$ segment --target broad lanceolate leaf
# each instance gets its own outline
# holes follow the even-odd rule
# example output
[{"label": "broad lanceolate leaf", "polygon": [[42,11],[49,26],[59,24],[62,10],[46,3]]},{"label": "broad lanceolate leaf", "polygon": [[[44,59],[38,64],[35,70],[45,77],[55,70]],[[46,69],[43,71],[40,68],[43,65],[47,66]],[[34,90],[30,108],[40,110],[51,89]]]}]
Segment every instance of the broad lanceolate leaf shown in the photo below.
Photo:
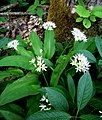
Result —
[{"label": "broad lanceolate leaf", "polygon": [[78,111],[84,108],[91,98],[92,96],[93,90],[93,86],[90,74],[87,72],[85,73],[84,74],[80,79],[78,83],[77,94],[77,103]]},{"label": "broad lanceolate leaf", "polygon": [[32,31],[30,35],[30,40],[32,44],[33,49],[35,54],[39,56],[40,54],[41,56],[40,49],[42,49],[42,42],[38,36],[37,33]]},{"label": "broad lanceolate leaf", "polygon": [[29,118],[28,116],[27,120],[70,120],[71,116],[68,114],[64,112],[60,111],[52,110],[54,111],[42,111],[32,114]]},{"label": "broad lanceolate leaf", "polygon": [[90,63],[95,63],[96,61],[96,59],[92,53],[87,50],[80,50],[77,52],[84,54],[87,58]]},{"label": "broad lanceolate leaf", "polygon": [[24,74],[22,70],[18,69],[9,69],[5,71],[0,71],[0,81],[7,77],[14,76],[23,76]]},{"label": "broad lanceolate leaf", "polygon": [[82,6],[78,5],[76,8],[76,10],[77,14],[81,17],[87,18],[91,15],[90,14],[89,10],[86,10],[86,8]]},{"label": "broad lanceolate leaf", "polygon": [[29,63],[30,59],[30,58],[23,56],[19,55],[15,55],[13,56],[8,56],[0,60],[0,66],[14,66],[23,68],[29,70],[33,70],[34,68],[34,66]]},{"label": "broad lanceolate leaf", "polygon": [[71,75],[69,73],[67,76],[67,80],[69,91],[71,98],[72,96],[72,98],[74,102],[75,92],[75,86],[74,81]]},{"label": "broad lanceolate leaf", "polygon": [[101,120],[100,116],[88,114],[89,115],[82,115],[80,116],[81,120]]},{"label": "broad lanceolate leaf", "polygon": [[90,28],[91,27],[91,23],[90,20],[86,19],[84,19],[83,22],[84,27],[86,28]]},{"label": "broad lanceolate leaf", "polygon": [[92,13],[94,15],[97,17],[102,18],[102,6],[97,6],[93,8]]},{"label": "broad lanceolate leaf", "polygon": [[58,81],[63,71],[67,65],[74,53],[73,51],[71,52],[69,52],[68,55],[58,58],[59,60],[60,58],[59,62],[54,70],[52,74],[51,79],[50,85],[52,86],[56,86],[58,83]]},{"label": "broad lanceolate leaf", "polygon": [[61,92],[54,90],[56,89],[46,87],[46,90],[48,98],[51,104],[56,110],[67,111],[68,111],[69,105],[68,107],[68,103],[66,99]]},{"label": "broad lanceolate leaf", "polygon": [[11,84],[7,86],[1,94],[0,97],[0,106],[5,104],[8,103],[9,103],[18,99],[22,98],[26,96],[37,94],[38,94],[38,91],[40,87],[39,88],[38,82],[39,84],[37,76],[32,74],[29,74],[25,76],[24,77],[17,80]]},{"label": "broad lanceolate leaf", "polygon": [[17,51],[20,55],[30,57],[30,58],[34,56],[32,52],[25,49],[24,47],[18,46],[17,49]]},{"label": "broad lanceolate leaf", "polygon": [[1,110],[0,109],[0,113],[3,117],[4,118],[6,119],[4,120],[24,120],[22,117],[16,114],[9,111]]},{"label": "broad lanceolate leaf", "polygon": [[50,59],[52,59],[50,58],[54,55],[55,51],[55,45],[54,32],[53,30],[49,31],[51,30],[46,30],[45,33],[44,46],[44,50],[45,58]]},{"label": "broad lanceolate leaf", "polygon": [[95,37],[95,40],[96,46],[101,57],[102,57],[102,38],[100,37]]}]

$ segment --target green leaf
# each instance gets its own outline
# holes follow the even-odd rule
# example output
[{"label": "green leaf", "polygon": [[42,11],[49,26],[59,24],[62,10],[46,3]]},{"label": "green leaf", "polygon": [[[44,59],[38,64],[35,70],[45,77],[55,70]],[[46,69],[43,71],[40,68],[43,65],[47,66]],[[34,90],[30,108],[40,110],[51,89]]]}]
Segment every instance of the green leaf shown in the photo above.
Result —
[{"label": "green leaf", "polygon": [[89,105],[95,108],[95,109],[102,110],[102,101],[96,98],[94,98],[90,100]]},{"label": "green leaf", "polygon": [[55,45],[54,32],[53,30],[49,31],[51,30],[46,30],[45,33],[44,44],[44,48],[45,58],[50,59],[51,59],[55,52]]},{"label": "green leaf", "polygon": [[82,6],[86,6],[85,5],[83,0],[75,0],[79,2],[77,3]]},{"label": "green leaf", "polygon": [[13,119],[18,120],[24,120],[22,117],[16,114],[9,111],[1,110],[0,109],[0,113],[5,119],[6,120],[15,120]]},{"label": "green leaf", "polygon": [[90,20],[93,22],[97,21],[96,20],[95,16],[90,16]]},{"label": "green leaf", "polygon": [[89,115],[82,115],[80,116],[81,120],[101,120],[100,116],[88,114]]},{"label": "green leaf", "polygon": [[100,59],[98,63],[99,66],[102,66],[102,59]]},{"label": "green leaf", "polygon": [[0,17],[0,23],[5,22],[7,22],[7,18],[5,17]]},{"label": "green leaf", "polygon": [[79,17],[78,17],[76,20],[76,22],[80,22],[84,19]]},{"label": "green leaf", "polygon": [[27,120],[70,120],[71,116],[68,114],[64,112],[60,111],[52,110],[54,111],[42,111],[32,114],[29,118],[28,116]]},{"label": "green leaf", "polygon": [[42,18],[43,14],[44,14],[44,10],[43,9],[39,7],[39,9],[38,7],[36,12],[39,17]]},{"label": "green leaf", "polygon": [[26,96],[38,94],[38,91],[40,87],[39,88],[38,82],[39,84],[37,76],[33,74],[29,74],[25,76],[24,77],[17,80],[11,84],[6,86],[6,87],[2,93],[1,92],[0,99],[0,106],[3,105],[4,105],[11,102],[24,97]]},{"label": "green leaf", "polygon": [[92,96],[93,90],[93,86],[90,74],[88,72],[84,73],[84,74],[80,79],[78,83],[77,94],[77,103],[78,111],[84,108],[87,104],[91,98]]},{"label": "green leaf", "polygon": [[92,53],[87,50],[80,50],[77,52],[84,54],[87,58],[90,63],[96,63],[96,59]]},{"label": "green leaf", "polygon": [[42,43],[36,32],[34,32],[32,31],[30,35],[30,40],[32,44],[33,49],[35,54],[39,56],[40,55],[41,55],[40,51],[42,48]]},{"label": "green leaf", "polygon": [[6,45],[9,41],[11,39],[7,38],[3,37],[5,38],[1,38],[0,41],[0,49],[6,46]]},{"label": "green leaf", "polygon": [[75,86],[74,81],[71,75],[69,73],[67,76],[67,80],[69,91],[69,93],[73,100],[74,102],[75,94]]},{"label": "green leaf", "polygon": [[30,58],[34,57],[33,53],[32,52],[27,50],[23,47],[19,46],[17,46],[17,50],[18,54],[19,54],[23,56],[29,57]]},{"label": "green leaf", "polygon": [[29,63],[30,59],[27,57],[19,55],[16,55],[12,56],[8,56],[0,60],[0,66],[14,66],[23,68],[29,70],[33,70],[34,68],[34,66]]},{"label": "green leaf", "polygon": [[23,76],[24,74],[22,70],[18,69],[9,69],[5,71],[0,71],[0,81],[5,78],[8,77],[13,76],[17,76],[15,77],[19,76]]},{"label": "green leaf", "polygon": [[70,60],[71,57],[73,56],[74,52],[73,51],[69,52],[66,56],[61,56],[58,58],[59,62],[55,68],[51,76],[51,78],[50,85],[54,87],[55,86],[57,86],[58,82],[59,79],[63,71],[67,65]]},{"label": "green leaf", "polygon": [[46,87],[45,90],[46,88],[47,95],[50,102],[53,107],[57,110],[64,111],[68,111],[69,105],[68,107],[68,103],[66,99],[61,92],[57,91],[53,88]]},{"label": "green leaf", "polygon": [[102,18],[102,6],[95,6],[92,11],[92,14],[97,17]]},{"label": "green leaf", "polygon": [[95,36],[95,43],[99,53],[102,58],[102,38],[97,36],[96,38]]},{"label": "green leaf", "polygon": [[84,27],[88,29],[89,28],[91,27],[91,23],[90,20],[86,19],[84,19],[83,22]]},{"label": "green leaf", "polygon": [[37,0],[35,0],[34,4],[29,7],[27,11],[31,13],[35,13],[36,8],[39,6],[39,1]]},{"label": "green leaf", "polygon": [[89,10],[86,10],[86,8],[82,6],[78,5],[77,5],[76,9],[76,13],[81,17],[87,18],[91,15],[90,14]]}]

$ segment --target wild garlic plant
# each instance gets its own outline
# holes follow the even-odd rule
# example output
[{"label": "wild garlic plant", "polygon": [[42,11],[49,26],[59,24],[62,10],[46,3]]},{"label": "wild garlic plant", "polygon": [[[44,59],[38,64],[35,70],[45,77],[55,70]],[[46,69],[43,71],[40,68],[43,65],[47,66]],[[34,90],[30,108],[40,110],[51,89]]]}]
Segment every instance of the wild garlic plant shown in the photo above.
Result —
[{"label": "wild garlic plant", "polygon": [[[27,113],[25,120],[54,120],[56,119],[61,120],[68,120],[72,119],[76,120],[79,119],[83,119],[87,120],[92,117],[92,119],[100,119],[101,110],[102,109],[95,109],[100,115],[92,114],[94,105],[92,100],[96,100],[94,87],[93,82],[93,77],[91,76],[92,72],[92,66],[97,65],[97,61],[100,66],[102,66],[102,59],[101,61],[102,53],[102,48],[101,50],[102,42],[102,38],[100,37],[88,38],[82,31],[77,28],[73,28],[70,32],[72,33],[74,43],[68,52],[64,47],[61,52],[57,43],[55,40],[54,30],[57,26],[51,21],[49,21],[45,23],[44,22],[43,27],[45,30],[43,41],[42,42],[36,32],[32,31],[29,37],[30,44],[28,44],[18,36],[17,36],[16,40],[11,41],[7,45],[8,50],[14,51],[14,54],[3,58],[0,61],[0,66],[6,68],[6,70],[1,72],[3,79],[13,77],[15,79],[8,84],[1,93],[0,98],[0,106],[11,104],[14,104],[14,101],[26,97],[27,99],[27,107],[28,111],[24,112]],[[93,54],[96,50],[100,55],[101,57],[98,56],[98,59],[95,58]],[[17,114],[16,116],[21,119],[23,117]],[[0,109],[0,111],[2,114],[6,111]],[[61,53],[58,57],[57,52]],[[56,45],[59,48],[56,51]],[[89,113],[85,110],[88,109]],[[22,73],[21,77],[19,75]],[[62,43],[60,46],[63,46]],[[18,73],[18,76],[15,75]],[[15,115],[14,113],[11,114]]]}]

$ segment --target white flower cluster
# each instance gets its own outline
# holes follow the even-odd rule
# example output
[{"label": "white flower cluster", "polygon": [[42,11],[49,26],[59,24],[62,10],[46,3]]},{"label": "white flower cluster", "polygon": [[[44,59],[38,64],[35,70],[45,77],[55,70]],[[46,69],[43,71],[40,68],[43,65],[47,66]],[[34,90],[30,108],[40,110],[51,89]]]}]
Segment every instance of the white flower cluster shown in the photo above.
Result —
[{"label": "white flower cluster", "polygon": [[85,34],[83,33],[85,32],[81,32],[78,28],[73,28],[73,31],[71,31],[75,39],[75,41],[82,41],[87,42],[87,38]]},{"label": "white flower cluster", "polygon": [[56,29],[56,27],[55,23],[51,22],[52,21],[48,21],[46,22],[42,25],[45,30],[53,30],[55,27]]},{"label": "white flower cluster", "polygon": [[[45,61],[44,61],[42,56],[37,56],[36,58],[32,58],[32,60],[30,61],[28,61],[36,67],[36,71],[39,72],[43,71],[47,71],[47,67],[45,63]],[[39,51],[42,52],[42,49]]]},{"label": "white flower cluster", "polygon": [[[99,111],[100,114],[102,114],[102,112],[102,111]],[[102,118],[102,115],[100,117]]]},{"label": "white flower cluster", "polygon": [[87,57],[86,57],[82,54],[79,53],[74,56],[72,57],[75,59],[72,59],[70,64],[71,64],[76,67],[75,70],[76,68],[76,72],[80,71],[78,72],[84,72],[84,73],[89,70],[90,64],[89,66],[89,61],[88,63]]},{"label": "white flower cluster", "polygon": [[43,110],[50,110],[51,109],[51,105],[46,97],[43,95],[40,101],[41,102],[39,106],[41,108],[41,112]]},{"label": "white flower cluster", "polygon": [[17,47],[19,44],[18,40],[14,40],[10,42],[7,44],[8,49],[9,48],[15,48],[13,49],[17,50]]}]

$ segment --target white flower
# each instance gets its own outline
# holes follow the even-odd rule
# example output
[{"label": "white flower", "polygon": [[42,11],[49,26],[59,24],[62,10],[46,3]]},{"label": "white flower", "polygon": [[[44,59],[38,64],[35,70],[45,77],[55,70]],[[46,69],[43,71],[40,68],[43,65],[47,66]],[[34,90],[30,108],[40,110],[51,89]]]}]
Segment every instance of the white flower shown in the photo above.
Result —
[{"label": "white flower", "polygon": [[46,109],[47,106],[43,104],[39,105],[40,108],[41,106],[41,111]]},{"label": "white flower", "polygon": [[9,48],[15,48],[13,49],[17,50],[17,47],[19,44],[18,40],[14,40],[10,42],[7,44],[8,49]]},{"label": "white flower", "polygon": [[35,60],[35,58],[32,58],[29,62],[35,66],[36,67],[36,71],[39,72],[43,71],[47,71],[47,67],[44,60],[43,60],[42,56],[37,56]]},{"label": "white flower", "polygon": [[32,58],[31,61],[28,61],[33,64],[35,63],[35,58]]},{"label": "white flower", "polygon": [[88,61],[87,58],[88,57],[86,57],[82,54],[78,53],[80,54],[76,54],[76,55],[72,57],[75,59],[72,59],[70,64],[71,64],[77,68],[75,68],[77,73],[79,71],[80,72],[84,72],[88,71],[90,66]]},{"label": "white flower", "polygon": [[40,109],[41,111],[44,110],[50,110],[51,109],[51,105],[46,97],[43,95],[40,101],[40,105],[38,106],[42,109]]},{"label": "white flower", "polygon": [[75,4],[71,10],[71,12],[73,15],[76,11],[76,6]]},{"label": "white flower", "polygon": [[55,23],[51,22],[52,21],[48,21],[46,22],[42,25],[44,29],[49,30],[53,30],[55,27],[56,29],[56,27]]},{"label": "white flower", "polygon": [[95,6],[89,6],[89,10],[91,10],[92,11],[94,7]]},{"label": "white flower", "polygon": [[81,32],[78,28],[73,28],[73,31],[71,31],[75,39],[75,41],[82,41],[87,42],[87,38],[85,34],[83,33],[85,32]]},{"label": "white flower", "polygon": [[48,103],[48,99],[43,95],[40,101],[43,101],[41,102],[46,101],[44,102]]},{"label": "white flower", "polygon": [[44,60],[43,60],[42,56],[37,56],[37,67],[36,71],[40,72],[43,71],[48,71],[46,70],[47,66],[45,64]]},{"label": "white flower", "polygon": [[[100,114],[102,114],[102,112],[102,111],[99,111]],[[100,117],[102,118],[102,115]]]}]

